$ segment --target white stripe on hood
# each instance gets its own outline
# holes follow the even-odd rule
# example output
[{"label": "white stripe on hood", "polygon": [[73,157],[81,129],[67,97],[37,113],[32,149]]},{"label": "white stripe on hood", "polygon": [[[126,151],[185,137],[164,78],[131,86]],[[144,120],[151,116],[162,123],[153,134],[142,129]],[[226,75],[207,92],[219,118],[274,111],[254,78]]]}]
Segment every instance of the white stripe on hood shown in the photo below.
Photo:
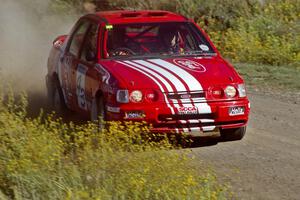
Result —
[{"label": "white stripe on hood", "polygon": [[[185,70],[178,66],[169,62],[165,61],[161,59],[149,59],[149,61],[161,67],[169,70],[181,77],[182,79],[188,87],[188,90],[191,91],[196,91],[203,90],[202,86],[198,80],[195,77]],[[206,103],[194,103],[194,104],[198,109],[199,113],[203,114],[207,113],[211,113],[211,107]]]}]

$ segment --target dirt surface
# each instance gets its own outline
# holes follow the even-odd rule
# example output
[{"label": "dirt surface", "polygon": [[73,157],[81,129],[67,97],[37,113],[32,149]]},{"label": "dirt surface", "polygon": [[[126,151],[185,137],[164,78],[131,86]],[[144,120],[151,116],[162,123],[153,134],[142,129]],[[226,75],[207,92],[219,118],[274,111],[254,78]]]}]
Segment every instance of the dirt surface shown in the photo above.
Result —
[{"label": "dirt surface", "polygon": [[280,96],[272,94],[267,94],[256,91],[249,94],[251,105],[251,113],[250,120],[246,135],[243,140],[235,142],[220,143],[214,146],[195,148],[192,149],[192,153],[203,162],[207,162],[216,170],[219,179],[225,182],[230,182],[236,199],[273,199],[290,199],[300,199],[300,103],[298,97],[291,98],[287,101],[282,97],[285,95]]}]

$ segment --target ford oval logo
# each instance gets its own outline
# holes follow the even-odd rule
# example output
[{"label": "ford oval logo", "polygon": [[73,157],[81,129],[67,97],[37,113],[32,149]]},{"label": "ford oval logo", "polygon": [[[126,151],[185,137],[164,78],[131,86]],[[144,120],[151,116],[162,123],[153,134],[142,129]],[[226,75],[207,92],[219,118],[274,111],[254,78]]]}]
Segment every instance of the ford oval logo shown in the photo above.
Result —
[{"label": "ford oval logo", "polygon": [[188,59],[183,59],[183,58],[181,59],[174,59],[173,62],[177,65],[193,71],[200,72],[205,72],[206,70],[206,69],[203,65],[199,63]]},{"label": "ford oval logo", "polygon": [[191,97],[191,95],[187,94],[184,94],[180,95],[180,98],[183,99],[187,99]]}]

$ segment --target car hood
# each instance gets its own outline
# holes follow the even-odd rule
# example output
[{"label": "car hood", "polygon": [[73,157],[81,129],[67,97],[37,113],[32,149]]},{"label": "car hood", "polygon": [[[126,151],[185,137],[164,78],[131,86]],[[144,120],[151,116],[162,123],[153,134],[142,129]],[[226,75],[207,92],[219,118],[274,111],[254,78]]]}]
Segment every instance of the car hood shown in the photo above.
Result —
[{"label": "car hood", "polygon": [[111,72],[121,83],[125,87],[129,89],[155,89],[163,91],[172,91],[176,92],[185,91],[192,91],[207,90],[209,87],[233,83],[241,82],[242,80],[232,67],[220,57],[216,56],[217,57],[186,57],[162,59],[147,59],[125,60],[114,60],[106,61],[101,64]]}]

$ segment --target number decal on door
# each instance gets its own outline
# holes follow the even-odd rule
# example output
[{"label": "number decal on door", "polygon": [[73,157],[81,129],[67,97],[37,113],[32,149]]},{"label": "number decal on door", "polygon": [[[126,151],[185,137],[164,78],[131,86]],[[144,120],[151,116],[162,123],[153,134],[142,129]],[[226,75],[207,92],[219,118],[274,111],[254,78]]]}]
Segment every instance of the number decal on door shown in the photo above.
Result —
[{"label": "number decal on door", "polygon": [[85,89],[85,85],[86,73],[88,68],[83,65],[79,64],[77,69],[76,76],[76,93],[77,97],[78,105],[81,109],[87,110],[86,94]]}]

